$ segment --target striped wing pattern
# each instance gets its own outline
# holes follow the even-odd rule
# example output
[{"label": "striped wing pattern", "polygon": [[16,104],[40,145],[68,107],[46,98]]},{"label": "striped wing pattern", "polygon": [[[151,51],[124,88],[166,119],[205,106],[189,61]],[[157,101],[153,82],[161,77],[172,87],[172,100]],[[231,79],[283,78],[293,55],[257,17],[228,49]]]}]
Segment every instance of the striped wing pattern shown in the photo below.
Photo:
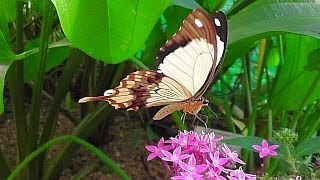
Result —
[{"label": "striped wing pattern", "polygon": [[142,107],[148,107],[164,105],[178,102],[185,101],[191,97],[190,92],[177,82],[171,78],[159,73],[152,71],[137,71],[130,74],[125,78],[121,81],[119,86],[113,89],[107,90],[104,94],[104,96],[92,97],[86,97],[79,100],[80,103],[91,101],[106,101],[117,109],[119,108],[123,109],[132,110],[136,110]]},{"label": "striped wing pattern", "polygon": [[158,69],[162,73],[176,80],[190,91],[194,100],[199,99],[204,93],[213,80],[216,70],[222,59],[226,45],[227,37],[227,24],[225,15],[221,12],[218,12],[212,17],[204,11],[197,9],[188,15],[177,33],[172,36],[164,45],[160,50],[158,54],[157,59],[161,62]]}]

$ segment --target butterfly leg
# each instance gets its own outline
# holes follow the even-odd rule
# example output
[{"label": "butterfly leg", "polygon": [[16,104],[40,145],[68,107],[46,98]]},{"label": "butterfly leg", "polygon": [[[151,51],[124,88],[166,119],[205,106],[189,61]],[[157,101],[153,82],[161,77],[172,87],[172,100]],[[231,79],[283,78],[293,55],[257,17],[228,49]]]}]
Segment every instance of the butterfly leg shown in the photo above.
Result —
[{"label": "butterfly leg", "polygon": [[207,130],[207,126],[206,122],[202,120],[202,118],[198,115],[200,114],[195,114],[195,117],[204,124],[206,130]]},{"label": "butterfly leg", "polygon": [[180,120],[181,120],[183,124],[185,124],[186,114],[184,111],[183,113]]}]

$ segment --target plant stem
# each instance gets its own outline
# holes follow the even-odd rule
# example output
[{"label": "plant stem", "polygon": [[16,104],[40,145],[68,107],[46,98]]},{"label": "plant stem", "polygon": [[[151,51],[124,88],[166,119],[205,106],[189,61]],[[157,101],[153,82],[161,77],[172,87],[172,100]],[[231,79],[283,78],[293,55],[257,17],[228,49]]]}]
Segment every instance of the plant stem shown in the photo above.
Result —
[{"label": "plant stem", "polygon": [[287,161],[293,170],[295,174],[297,171],[295,164],[294,159],[291,154],[290,151],[289,146],[286,144],[284,144],[284,147],[287,153],[288,157]]},{"label": "plant stem", "polygon": [[[75,73],[76,73],[80,64],[82,64],[83,59],[83,55],[80,51],[76,49],[72,49],[72,50],[68,59],[62,74],[58,82],[52,104],[47,117],[39,144],[41,145],[48,141],[52,137],[54,132],[55,132],[58,115],[59,113],[60,105],[62,101],[65,97],[68,90],[68,87],[71,83]],[[40,172],[41,172],[43,161],[44,163],[45,158],[45,154],[41,156],[39,157],[41,157],[38,163],[40,164]]]},{"label": "plant stem", "polygon": [[[226,117],[228,129],[231,132],[236,133],[236,131],[233,120],[232,119],[232,114],[231,109],[230,105],[231,106],[228,100],[227,96],[224,96],[223,100],[226,114]],[[223,76],[221,76],[220,80],[221,84],[221,88],[223,93],[225,93],[226,89],[224,79],[223,81]]]},{"label": "plant stem", "polygon": [[38,135],[40,116],[40,110],[41,92],[43,87],[43,83],[45,71],[46,60],[47,56],[48,44],[49,37],[51,29],[52,18],[53,14],[53,6],[49,0],[45,0],[44,4],[44,11],[43,16],[42,29],[40,37],[39,57],[40,59],[39,63],[39,67],[34,85],[32,99],[32,104],[30,116],[30,132],[29,139],[31,146],[31,150],[34,150],[37,144],[38,140]]},{"label": "plant stem", "polygon": [[51,140],[46,143],[42,145],[28,156],[22,163],[17,166],[17,167],[8,178],[8,180],[13,180],[19,173],[22,170],[34,159],[40,154],[47,149],[51,147],[56,144],[58,144],[62,142],[69,141],[74,142],[81,145],[91,151],[105,163],[105,165],[109,167],[123,179],[130,179],[130,177],[111,159],[103,152],[94,146],[87,142],[75,136],[69,135],[64,135],[66,136],[61,136]]},{"label": "plant stem", "polygon": [[143,62],[138,59],[134,57],[132,57],[131,60],[133,62],[139,66],[141,68],[146,70],[150,70],[151,69],[147,67]]},{"label": "plant stem", "polygon": [[0,175],[0,179],[6,179],[10,174],[12,170],[11,169],[9,161],[3,152],[0,151],[0,168],[1,172]]},{"label": "plant stem", "polygon": [[[13,110],[13,113],[16,124],[17,142],[17,156],[18,154],[17,161],[18,163],[25,159],[28,154],[29,150],[27,135],[27,126],[25,114],[24,99],[24,72],[23,61],[15,61],[12,65],[9,70],[8,77],[8,82]],[[19,1],[16,8],[17,12],[16,27],[17,27],[16,50],[17,53],[22,53],[24,45],[23,42],[23,10],[24,2]],[[20,179],[28,177],[28,169],[21,174]]]},{"label": "plant stem", "polygon": [[[36,149],[38,143],[40,116],[40,108],[42,91],[44,80],[45,70],[47,55],[49,38],[51,30],[53,13],[54,8],[50,0],[45,0],[44,3],[43,20],[41,28],[40,40],[39,53],[39,69],[37,70],[37,74],[34,85],[31,104],[31,108],[29,128],[29,136],[30,152]],[[39,179],[38,165],[36,161],[30,165],[33,172],[31,179]]]}]

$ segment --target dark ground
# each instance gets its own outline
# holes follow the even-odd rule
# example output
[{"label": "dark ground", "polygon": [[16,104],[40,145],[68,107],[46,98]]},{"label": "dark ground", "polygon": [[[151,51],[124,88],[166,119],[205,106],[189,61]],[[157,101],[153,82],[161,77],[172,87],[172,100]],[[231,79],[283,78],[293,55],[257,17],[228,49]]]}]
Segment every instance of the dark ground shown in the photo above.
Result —
[{"label": "dark ground", "polygon": [[[146,130],[139,126],[139,123],[127,120],[119,114],[109,128],[108,137],[105,137],[106,140],[104,145],[97,146],[102,150],[112,159],[120,165],[120,167],[124,169],[132,179],[169,179],[163,166],[162,166],[160,161],[153,160],[148,163],[146,160],[148,153],[144,146],[153,143],[149,142],[146,134]],[[103,165],[103,163],[93,154],[83,148],[79,148],[73,156],[70,165],[64,169],[60,178],[61,180],[74,179],[80,178],[81,179],[120,179]],[[16,132],[15,123],[10,112],[11,107],[7,105],[5,114],[2,115],[0,119],[0,150],[4,152],[8,157],[12,165],[15,166],[16,158]],[[58,127],[55,136],[65,135],[71,133],[74,127],[74,126],[67,118],[60,114],[58,122]],[[50,150],[50,156],[53,157],[55,153],[59,148],[59,144]],[[41,114],[46,115],[47,104],[43,104]]]}]

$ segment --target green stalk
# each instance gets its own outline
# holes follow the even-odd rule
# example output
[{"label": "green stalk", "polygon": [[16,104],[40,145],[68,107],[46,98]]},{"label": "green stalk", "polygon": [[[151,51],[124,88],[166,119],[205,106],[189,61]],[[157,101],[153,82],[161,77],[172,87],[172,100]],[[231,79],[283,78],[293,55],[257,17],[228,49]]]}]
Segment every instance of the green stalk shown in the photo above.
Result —
[{"label": "green stalk", "polygon": [[0,179],[6,179],[10,174],[12,170],[11,169],[9,161],[3,152],[0,151],[0,168],[1,172],[0,175]]},{"label": "green stalk", "polygon": [[33,89],[31,113],[30,114],[30,129],[29,142],[31,146],[31,150],[34,150],[36,148],[38,140],[38,134],[39,128],[40,114],[41,92],[43,87],[43,83],[45,71],[48,47],[48,43],[51,30],[52,19],[53,15],[53,6],[49,0],[45,0],[44,5],[45,3],[44,7],[43,20],[41,28],[42,29],[40,37],[39,57],[40,59],[39,63],[39,68],[37,74]]},{"label": "green stalk", "polygon": [[[244,75],[244,84],[247,100],[247,105],[249,112],[249,117],[253,116],[252,115],[252,110],[253,112],[252,107],[253,109],[252,104],[252,100],[251,87],[249,81],[249,75],[248,64],[247,60],[248,62],[248,56],[247,58],[246,56],[242,58],[243,63]],[[252,119],[250,122],[250,118],[249,120],[249,124],[248,126],[249,130],[251,125],[252,126],[252,121],[251,123]],[[250,132],[253,132],[251,131],[253,130],[249,131],[249,136],[250,135],[253,135]],[[252,127],[250,128],[253,129]]]},{"label": "green stalk", "polygon": [[134,57],[133,56],[130,60],[140,67],[141,68],[146,70],[150,70],[151,69],[147,67],[143,62],[138,59]]},{"label": "green stalk", "polygon": [[[271,139],[272,138],[273,122],[272,108],[271,101],[272,103],[271,96],[272,98],[270,84],[271,84],[268,73],[268,70],[266,66],[265,70],[267,71],[265,71],[267,83],[268,100],[267,104],[268,106],[268,139]],[[270,162],[269,160],[268,162]]]},{"label": "green stalk", "polygon": [[[110,107],[106,103],[102,102],[103,103],[99,103],[95,110],[87,115],[76,128],[72,134],[78,137],[80,137],[84,139],[88,137],[92,132],[101,122],[106,121],[109,117],[109,119],[112,118],[112,112],[114,112],[114,108]],[[60,150],[53,159],[49,160],[46,167],[45,172],[42,179],[58,178],[62,168],[67,162],[68,158],[70,158],[72,153],[76,150],[77,146],[75,144],[69,143],[62,148]],[[117,73],[114,77],[113,81],[110,86],[118,85],[124,71],[125,64],[123,63],[122,63],[118,65]]]},{"label": "green stalk", "polygon": [[[68,91],[68,87],[72,82],[74,75],[77,71],[80,64],[82,64],[83,58],[83,53],[76,49],[72,49],[72,50],[68,59],[62,74],[58,82],[52,104],[47,117],[39,144],[41,145],[48,141],[53,135],[56,129],[56,126],[61,103],[65,97]],[[40,159],[38,163],[40,164],[40,172],[41,172],[45,158],[45,154],[43,154]]]},{"label": "green stalk", "polygon": [[[47,57],[48,47],[49,38],[51,30],[53,16],[53,12],[54,8],[50,0],[45,0],[44,3],[43,19],[41,29],[40,39],[39,54],[39,69],[37,70],[37,74],[34,85],[33,90],[31,105],[30,121],[29,126],[29,136],[30,152],[36,149],[39,137],[39,133],[40,113],[40,108],[42,91],[44,80],[46,61]],[[37,162],[33,162],[30,167],[32,168],[31,179],[39,179],[39,171]]]},{"label": "green stalk", "polygon": [[[236,131],[233,120],[232,119],[232,113],[229,101],[228,100],[227,96],[224,96],[223,100],[226,113],[226,118],[228,129],[231,132],[236,133]],[[224,93],[226,89],[224,79],[223,81],[223,77],[222,75],[220,79],[222,91]]]},{"label": "green stalk", "polygon": [[[16,122],[17,144],[17,163],[21,162],[27,156],[29,149],[27,137],[27,126],[24,107],[24,72],[23,61],[15,61],[10,68],[8,74],[8,84],[12,101],[13,111],[14,118]],[[16,23],[17,27],[16,32],[17,35],[16,42],[17,53],[22,53],[24,45],[23,42],[23,22],[24,24],[23,10],[24,2],[19,1],[16,8],[17,12]],[[19,178],[28,177],[28,169],[21,174]]]},{"label": "green stalk", "polygon": [[[72,134],[73,135],[83,139],[87,138],[94,129],[95,128],[102,122],[106,120],[106,117],[110,117],[110,113],[115,110],[109,106],[108,108],[106,103],[100,103],[94,112],[88,114],[81,122],[76,128]],[[70,158],[72,154],[76,149],[77,147],[75,144],[71,143],[66,143],[59,151],[55,156],[55,157],[49,160],[46,166],[44,174],[42,178],[43,179],[57,179],[59,176],[63,167],[68,161]]]},{"label": "green stalk", "polygon": [[79,144],[92,152],[104,162],[106,166],[107,166],[113,171],[117,174],[123,179],[131,179],[126,173],[126,172],[121,169],[118,165],[103,152],[91,144],[75,136],[70,135],[66,135],[64,136],[58,137],[49,141],[46,143],[42,145],[28,156],[23,162],[16,167],[16,168],[8,178],[8,180],[13,180],[19,173],[22,170],[34,159],[40,154],[49,148],[56,144],[58,144],[66,141],[68,142],[70,141]]}]

